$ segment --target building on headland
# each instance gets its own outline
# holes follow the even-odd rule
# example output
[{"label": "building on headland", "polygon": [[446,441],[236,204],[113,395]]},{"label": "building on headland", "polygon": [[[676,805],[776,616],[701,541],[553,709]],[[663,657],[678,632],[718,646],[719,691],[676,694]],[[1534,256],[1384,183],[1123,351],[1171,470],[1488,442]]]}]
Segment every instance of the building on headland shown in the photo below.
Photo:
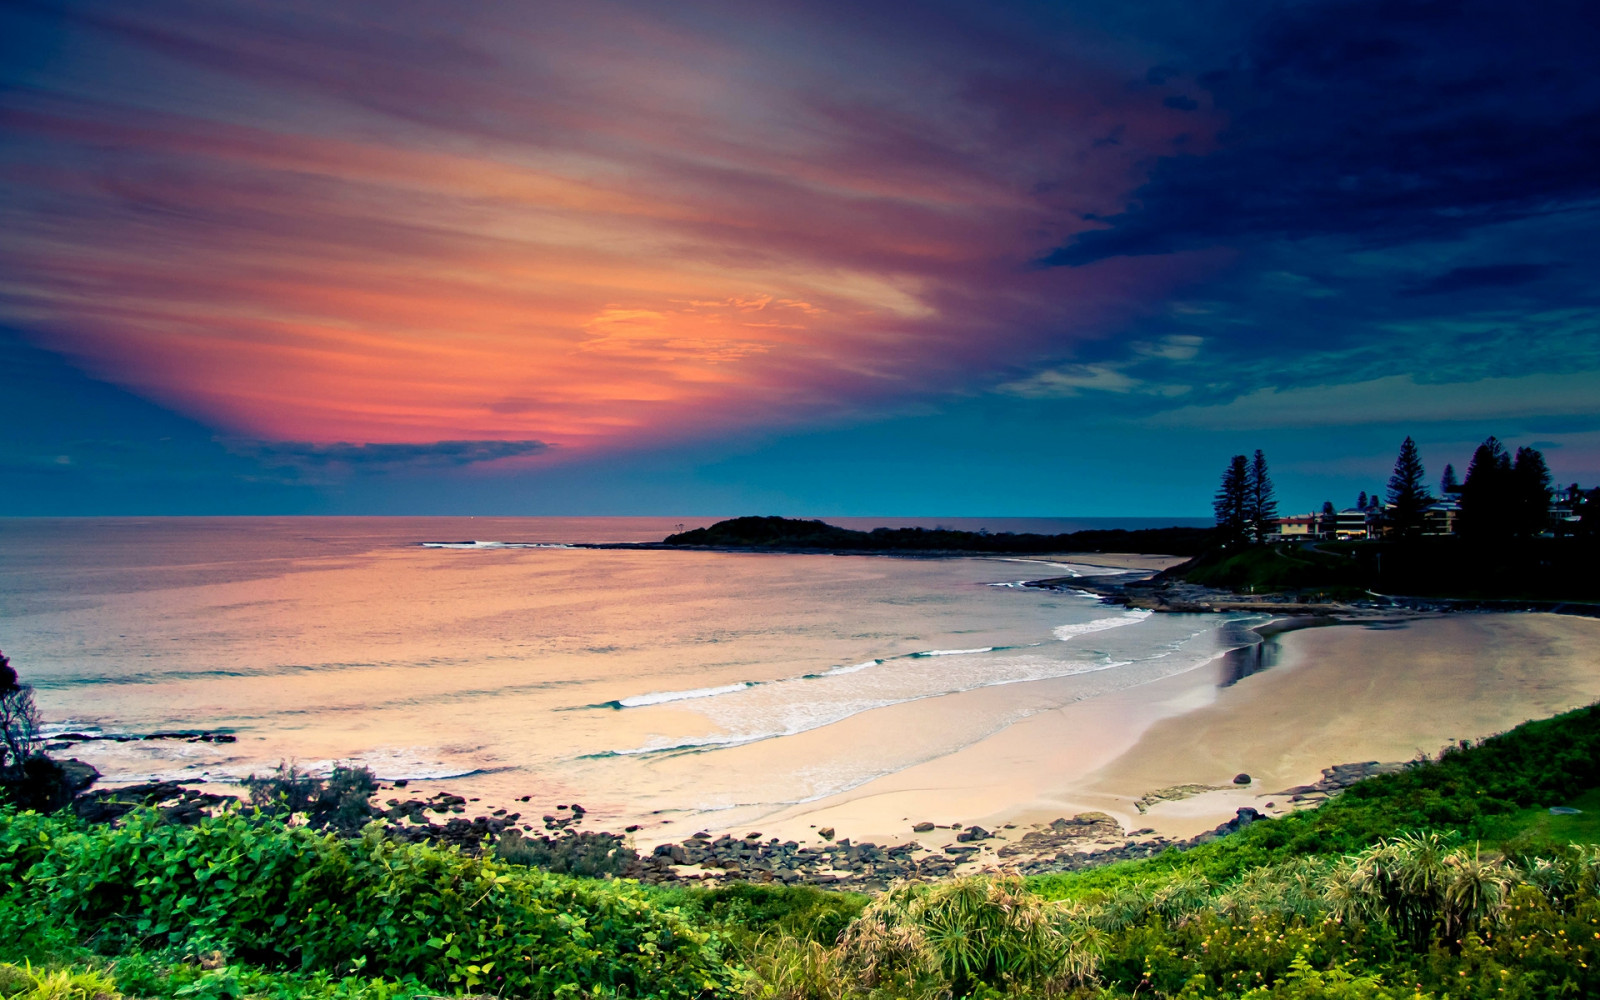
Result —
[{"label": "building on headland", "polygon": [[1317,539],[1323,537],[1321,529],[1321,516],[1316,514],[1286,516],[1279,519],[1276,531],[1272,536],[1285,541]]},{"label": "building on headland", "polygon": [[1460,504],[1454,500],[1444,500],[1431,505],[1424,510],[1423,536],[1454,536],[1457,531],[1457,521],[1460,511]]},{"label": "building on headland", "polygon": [[1334,515],[1333,534],[1334,539],[1345,541],[1370,539],[1377,536],[1377,517],[1375,511],[1351,507],[1340,510]]}]

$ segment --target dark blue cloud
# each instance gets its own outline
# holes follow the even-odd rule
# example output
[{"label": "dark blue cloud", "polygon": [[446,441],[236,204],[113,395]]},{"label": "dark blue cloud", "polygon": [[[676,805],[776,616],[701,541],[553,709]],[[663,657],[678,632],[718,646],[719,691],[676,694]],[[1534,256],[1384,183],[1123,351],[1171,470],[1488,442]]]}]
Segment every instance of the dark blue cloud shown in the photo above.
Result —
[{"label": "dark blue cloud", "polygon": [[1487,289],[1516,287],[1536,281],[1551,270],[1551,266],[1544,264],[1515,263],[1457,267],[1402,290],[1401,294],[1410,297],[1447,294]]},{"label": "dark blue cloud", "polygon": [[534,440],[507,441],[493,440],[447,440],[421,443],[331,443],[234,441],[229,443],[230,451],[253,458],[268,468],[289,468],[320,471],[333,469],[363,472],[390,472],[403,470],[455,468],[539,454],[550,448],[546,443]]},{"label": "dark blue cloud", "polygon": [[1211,153],[1163,158],[1124,213],[1104,219],[1107,228],[1082,234],[1043,259],[1049,265],[1078,266],[1117,256],[1162,254],[1244,241],[1339,235],[1367,247],[1452,237],[1479,226],[1552,213],[1600,197],[1600,81],[1593,54],[1600,50],[1600,12],[1590,0],[1546,0],[1513,6],[1494,0],[1341,0],[1281,5],[1255,25],[1238,54],[1225,65],[1198,74],[1198,81],[1231,122]]}]

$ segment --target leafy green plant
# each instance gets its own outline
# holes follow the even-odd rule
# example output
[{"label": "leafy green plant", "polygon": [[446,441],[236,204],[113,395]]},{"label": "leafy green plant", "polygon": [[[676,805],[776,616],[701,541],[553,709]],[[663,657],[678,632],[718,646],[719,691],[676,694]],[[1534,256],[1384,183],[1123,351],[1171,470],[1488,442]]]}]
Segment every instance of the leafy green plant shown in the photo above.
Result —
[{"label": "leafy green plant", "polygon": [[114,982],[102,973],[94,970],[80,971],[65,968],[49,970],[36,969],[29,965],[0,964],[0,996],[7,1000],[120,1000]]},{"label": "leafy green plant", "polygon": [[265,776],[250,775],[241,782],[249,794],[250,803],[265,813],[276,815],[303,815],[309,826],[349,835],[357,834],[375,815],[369,800],[377,790],[378,784],[373,772],[365,767],[335,766],[328,778],[323,779],[300,770],[295,763],[281,763],[272,774]]},{"label": "leafy green plant", "polygon": [[[192,954],[219,953],[270,967],[399,979],[409,976],[436,987],[544,994],[574,988],[619,996],[692,995],[725,987],[733,974],[722,958],[720,940],[633,885],[580,880],[461,854],[458,850],[386,841],[376,827],[359,840],[347,840],[230,811],[189,828],[163,824],[154,812],[140,810],[116,828],[78,829],[69,821],[0,815],[0,856],[32,861],[22,872],[14,862],[4,907],[28,909],[110,950],[169,949]],[[16,834],[43,839],[43,850],[18,843]]]}]

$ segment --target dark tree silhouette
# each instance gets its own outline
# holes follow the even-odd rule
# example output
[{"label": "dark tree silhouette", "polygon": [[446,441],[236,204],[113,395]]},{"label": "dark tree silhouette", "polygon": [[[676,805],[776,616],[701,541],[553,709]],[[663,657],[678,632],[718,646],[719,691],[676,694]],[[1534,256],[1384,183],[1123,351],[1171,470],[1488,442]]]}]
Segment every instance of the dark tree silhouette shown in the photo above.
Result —
[{"label": "dark tree silhouette", "polygon": [[1356,509],[1364,511],[1367,509],[1368,501],[1368,495],[1364,490],[1359,493],[1356,505]]},{"label": "dark tree silhouette", "polygon": [[1401,537],[1411,538],[1420,536],[1423,530],[1426,509],[1434,500],[1424,487],[1425,473],[1419,451],[1413,439],[1408,436],[1402,443],[1387,490],[1388,516]]},{"label": "dark tree silhouette", "polygon": [[1510,485],[1513,532],[1517,537],[1532,537],[1544,531],[1549,525],[1549,509],[1552,490],[1552,478],[1541,452],[1531,447],[1520,447],[1517,452],[1513,466]]},{"label": "dark tree silhouette", "polygon": [[1513,472],[1511,458],[1497,439],[1491,435],[1475,450],[1461,488],[1461,510],[1458,530],[1465,537],[1481,541],[1499,540],[1510,537],[1514,530]]},{"label": "dark tree silhouette", "polygon": [[1441,495],[1447,499],[1451,493],[1457,492],[1459,482],[1452,464],[1447,464],[1444,469],[1440,483]]},{"label": "dark tree silhouette", "polygon": [[1322,506],[1322,513],[1327,516],[1331,516],[1335,514],[1336,510],[1331,500],[1325,500]]},{"label": "dark tree silhouette", "polygon": [[1249,530],[1249,461],[1245,455],[1235,455],[1231,460],[1222,477],[1213,505],[1219,534],[1226,545],[1245,541]]},{"label": "dark tree silhouette", "polygon": [[1263,452],[1258,449],[1255,453],[1248,472],[1246,514],[1255,540],[1260,541],[1272,530],[1278,519],[1275,491]]},{"label": "dark tree silhouette", "polygon": [[31,686],[19,683],[17,675],[6,656],[0,651],[0,780],[17,781],[25,777],[25,765],[38,751],[40,743],[39,735],[40,719],[34,700]]}]

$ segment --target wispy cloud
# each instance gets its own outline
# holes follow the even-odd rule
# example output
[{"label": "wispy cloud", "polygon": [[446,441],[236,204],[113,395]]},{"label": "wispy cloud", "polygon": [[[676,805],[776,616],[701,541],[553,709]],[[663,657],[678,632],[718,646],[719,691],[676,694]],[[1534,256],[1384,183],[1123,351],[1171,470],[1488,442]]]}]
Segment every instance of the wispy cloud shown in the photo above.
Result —
[{"label": "wispy cloud", "polygon": [[334,443],[225,441],[231,452],[254,459],[266,468],[292,468],[309,471],[388,472],[407,470],[447,469],[539,455],[549,450],[550,445],[539,441],[444,441],[420,443]]},{"label": "wispy cloud", "polygon": [[1030,269],[1028,260],[1121,202],[1150,158],[1201,142],[1215,120],[1162,104],[1172,88],[1139,84],[1146,57],[973,10],[919,18],[843,15],[825,2],[731,18],[718,4],[420,9],[398,17],[391,5],[73,1],[46,13],[28,7],[1,13],[0,30],[70,35],[61,59],[0,87],[0,124],[10,156],[0,164],[0,318],[9,317],[91,371],[244,437],[296,440],[538,439],[574,448],[678,438],[732,425],[774,425],[963,385],[976,374],[1003,372],[1113,321],[1183,276],[1182,268],[1087,276]]},{"label": "wispy cloud", "polygon": [[1231,430],[1271,427],[1335,428],[1378,424],[1414,425],[1424,423],[1543,417],[1554,415],[1589,416],[1595,412],[1595,400],[1600,397],[1600,372],[1476,379],[1470,382],[1424,383],[1409,375],[1395,375],[1359,382],[1319,386],[1271,387],[1255,390],[1224,404],[1182,407],[1144,418],[1143,423],[1150,427]]}]

